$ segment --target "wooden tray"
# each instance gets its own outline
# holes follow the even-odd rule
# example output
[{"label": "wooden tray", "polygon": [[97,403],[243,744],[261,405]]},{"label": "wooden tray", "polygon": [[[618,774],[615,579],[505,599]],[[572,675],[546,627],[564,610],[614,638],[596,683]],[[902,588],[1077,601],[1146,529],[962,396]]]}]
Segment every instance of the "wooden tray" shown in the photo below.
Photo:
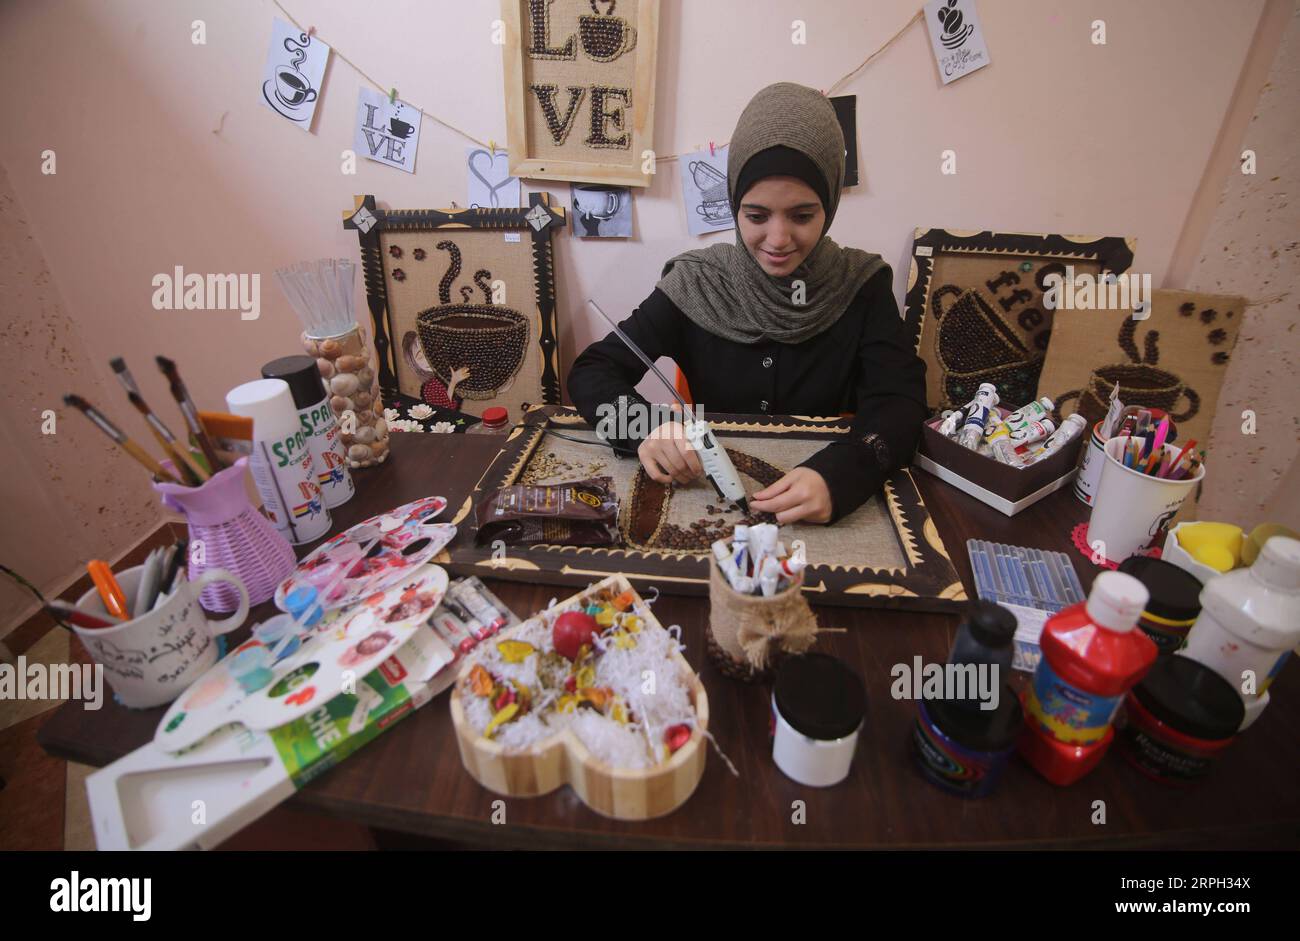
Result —
[{"label": "wooden tray", "polygon": [[[690,679],[691,697],[697,720],[690,739],[664,763],[648,769],[619,769],[595,758],[572,731],[567,728],[525,750],[511,750],[476,733],[466,718],[461,700],[463,683],[472,668],[472,658],[466,660],[451,691],[450,708],[462,762],[472,778],[489,790],[510,797],[542,796],[568,783],[586,806],[607,817],[624,820],[647,820],[676,811],[694,792],[703,774],[707,752],[706,732],[709,718],[707,696],[701,681],[679,652],[672,656]],[[613,575],[558,603],[561,607],[605,588],[619,594],[634,589],[623,575]],[[637,603],[647,611],[646,621],[656,626],[660,624],[636,594]],[[498,634],[491,642],[510,638],[522,625]]]}]

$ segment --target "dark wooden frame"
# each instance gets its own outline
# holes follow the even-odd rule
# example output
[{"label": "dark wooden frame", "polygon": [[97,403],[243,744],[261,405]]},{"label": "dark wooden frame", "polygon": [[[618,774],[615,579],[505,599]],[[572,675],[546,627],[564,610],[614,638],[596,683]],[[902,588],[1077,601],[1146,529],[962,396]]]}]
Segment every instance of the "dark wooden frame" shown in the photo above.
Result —
[{"label": "dark wooden frame", "polygon": [[538,344],[542,358],[541,403],[558,405],[562,400],[559,359],[552,232],[566,225],[566,209],[561,206],[552,206],[549,193],[528,193],[528,208],[485,208],[426,210],[395,210],[378,208],[373,195],[356,196],[354,210],[344,213],[343,228],[357,230],[367,299],[374,328],[374,341],[378,362],[378,376],[384,402],[396,401],[400,392],[397,374],[397,344],[389,308],[379,234],[384,231],[420,232],[453,229],[521,231],[529,232],[535,283],[534,301],[540,318]]},{"label": "dark wooden frame", "polygon": [[1028,255],[1045,259],[1054,259],[1066,264],[1079,261],[1099,261],[1103,272],[1123,273],[1132,265],[1134,246],[1132,240],[1116,236],[1081,239],[1052,234],[1006,233],[988,230],[978,231],[936,228],[924,229],[916,228],[914,236],[904,318],[918,351],[925,321],[930,309],[930,286],[935,255],[966,253],[1013,256]]},{"label": "dark wooden frame", "polygon": [[[821,604],[941,611],[960,611],[968,596],[908,469],[901,469],[887,481],[884,495],[906,563],[902,573],[868,567],[809,565],[804,588],[810,601]],[[624,573],[639,589],[652,584],[667,594],[704,595],[709,591],[708,555],[683,556],[671,553],[640,549],[547,545],[513,549],[503,558],[494,559],[491,547],[479,547],[466,538],[449,557],[437,561],[456,574],[581,587],[615,572]],[[572,407],[547,405],[531,408],[512,431],[451,522],[474,530],[473,508],[487,492],[516,482],[550,428],[591,431],[591,427]],[[848,419],[713,413],[708,420],[715,430],[741,437],[761,437],[776,432],[829,442],[851,430]]]}]

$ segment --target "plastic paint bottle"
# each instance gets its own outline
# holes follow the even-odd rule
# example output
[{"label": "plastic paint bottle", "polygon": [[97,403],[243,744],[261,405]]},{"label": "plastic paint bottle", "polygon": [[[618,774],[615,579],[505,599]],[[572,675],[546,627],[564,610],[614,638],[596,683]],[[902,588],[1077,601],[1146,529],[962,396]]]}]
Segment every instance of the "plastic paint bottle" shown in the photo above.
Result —
[{"label": "plastic paint bottle", "polygon": [[1064,786],[1082,777],[1099,761],[1115,735],[1111,723],[1128,690],[1143,678],[1157,658],[1157,647],[1142,631],[1134,629],[1150,597],[1145,587],[1132,576],[1117,572],[1104,572],[1096,577],[1088,599],[1058,612],[1045,623],[1040,640],[1042,657],[1024,699],[1026,726],[1018,744],[1023,757],[1051,782]]},{"label": "plastic paint bottle", "polygon": [[979,712],[957,707],[957,703],[944,700],[918,700],[918,715],[912,729],[912,752],[923,775],[932,783],[944,790],[965,797],[983,797],[994,789],[1015,746],[1017,735],[1024,726],[1021,705],[1010,685],[1002,687],[998,710]]},{"label": "plastic paint bottle", "polygon": [[[1014,615],[1008,609],[989,601],[976,599],[969,603],[965,617],[959,628],[947,661],[951,664],[985,664],[997,668],[994,678],[999,685],[1010,677],[1013,658],[1013,640],[1017,625]],[[980,709],[981,702],[977,697],[956,703],[965,708]]]},{"label": "plastic paint bottle", "polygon": [[267,514],[276,528],[294,544],[310,543],[327,532],[331,524],[329,511],[324,505],[310,452],[288,384],[279,379],[260,379],[238,386],[227,393],[226,402],[231,413],[253,419],[253,452],[250,469]]},{"label": "plastic paint bottle", "polygon": [[495,406],[484,409],[479,423],[468,428],[465,433],[474,435],[491,434],[505,434],[510,428],[507,408]]},{"label": "plastic paint bottle", "polygon": [[315,358],[298,354],[274,360],[262,366],[262,377],[269,379],[281,379],[288,384],[312,457],[318,484],[321,488],[324,505],[331,509],[346,503],[353,495],[355,490],[338,426]]},{"label": "plastic paint bottle", "polygon": [[[1249,727],[1267,705],[1269,686],[1277,676],[1293,648],[1300,644],[1300,540],[1274,535],[1265,544],[1254,564],[1249,569],[1238,569],[1210,579],[1200,597],[1202,612],[1188,635],[1186,648],[1179,653],[1210,667],[1227,680],[1243,699],[1246,711],[1242,729]],[[1242,690],[1252,678],[1254,693]]]}]

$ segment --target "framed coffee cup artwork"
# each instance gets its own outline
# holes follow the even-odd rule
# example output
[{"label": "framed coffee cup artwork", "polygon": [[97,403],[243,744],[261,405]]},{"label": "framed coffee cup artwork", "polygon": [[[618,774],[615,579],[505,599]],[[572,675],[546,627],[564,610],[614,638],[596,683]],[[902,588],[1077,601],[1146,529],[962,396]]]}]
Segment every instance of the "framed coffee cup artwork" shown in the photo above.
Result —
[{"label": "framed coffee cup artwork", "polygon": [[1091,426],[1105,416],[1112,390],[1119,385],[1119,399],[1125,404],[1160,410],[1175,424],[1179,443],[1197,440],[1199,449],[1207,446],[1223,380],[1239,334],[1247,301],[1244,297],[1179,291],[1153,290],[1149,307],[1139,319],[1117,310],[1059,310],[1052,341],[1039,382],[1039,394],[1052,397],[1060,417],[1079,412]]},{"label": "framed coffee cup artwork", "polygon": [[653,173],[654,80],[657,54],[658,0],[502,0],[503,55],[510,170],[512,176],[648,187]]},{"label": "framed coffee cup artwork", "polygon": [[1051,391],[1038,389],[1058,304],[1052,287],[1067,277],[1103,284],[1109,275],[1121,276],[1132,264],[1135,240],[1127,238],[919,228],[915,230],[905,303],[905,322],[927,367],[927,398],[932,408],[945,409],[966,405],[984,381],[996,385],[1002,402],[1025,403]]},{"label": "framed coffee cup artwork", "polygon": [[354,210],[344,213],[344,228],[357,230],[368,305],[374,329],[379,384],[385,404],[412,399],[478,416],[491,406],[506,407],[510,421],[518,420],[526,404],[560,403],[561,387],[552,233],[566,225],[566,208],[551,205],[549,193],[532,193],[527,208],[416,210],[382,209],[371,195],[355,197]]}]

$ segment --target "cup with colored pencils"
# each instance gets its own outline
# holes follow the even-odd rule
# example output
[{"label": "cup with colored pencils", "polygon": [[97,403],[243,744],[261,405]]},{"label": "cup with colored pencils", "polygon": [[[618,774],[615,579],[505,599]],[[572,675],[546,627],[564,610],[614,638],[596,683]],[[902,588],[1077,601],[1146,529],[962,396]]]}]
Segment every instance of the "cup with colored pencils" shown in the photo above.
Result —
[{"label": "cup with colored pencils", "polygon": [[1149,444],[1138,435],[1118,435],[1107,442],[1103,467],[1088,527],[1087,539],[1096,555],[1115,565],[1133,555],[1141,554],[1154,543],[1163,541],[1166,528],[1192,490],[1204,479],[1205,467],[1200,457],[1192,457],[1195,440],[1180,447],[1162,440],[1158,446],[1153,438]]}]

